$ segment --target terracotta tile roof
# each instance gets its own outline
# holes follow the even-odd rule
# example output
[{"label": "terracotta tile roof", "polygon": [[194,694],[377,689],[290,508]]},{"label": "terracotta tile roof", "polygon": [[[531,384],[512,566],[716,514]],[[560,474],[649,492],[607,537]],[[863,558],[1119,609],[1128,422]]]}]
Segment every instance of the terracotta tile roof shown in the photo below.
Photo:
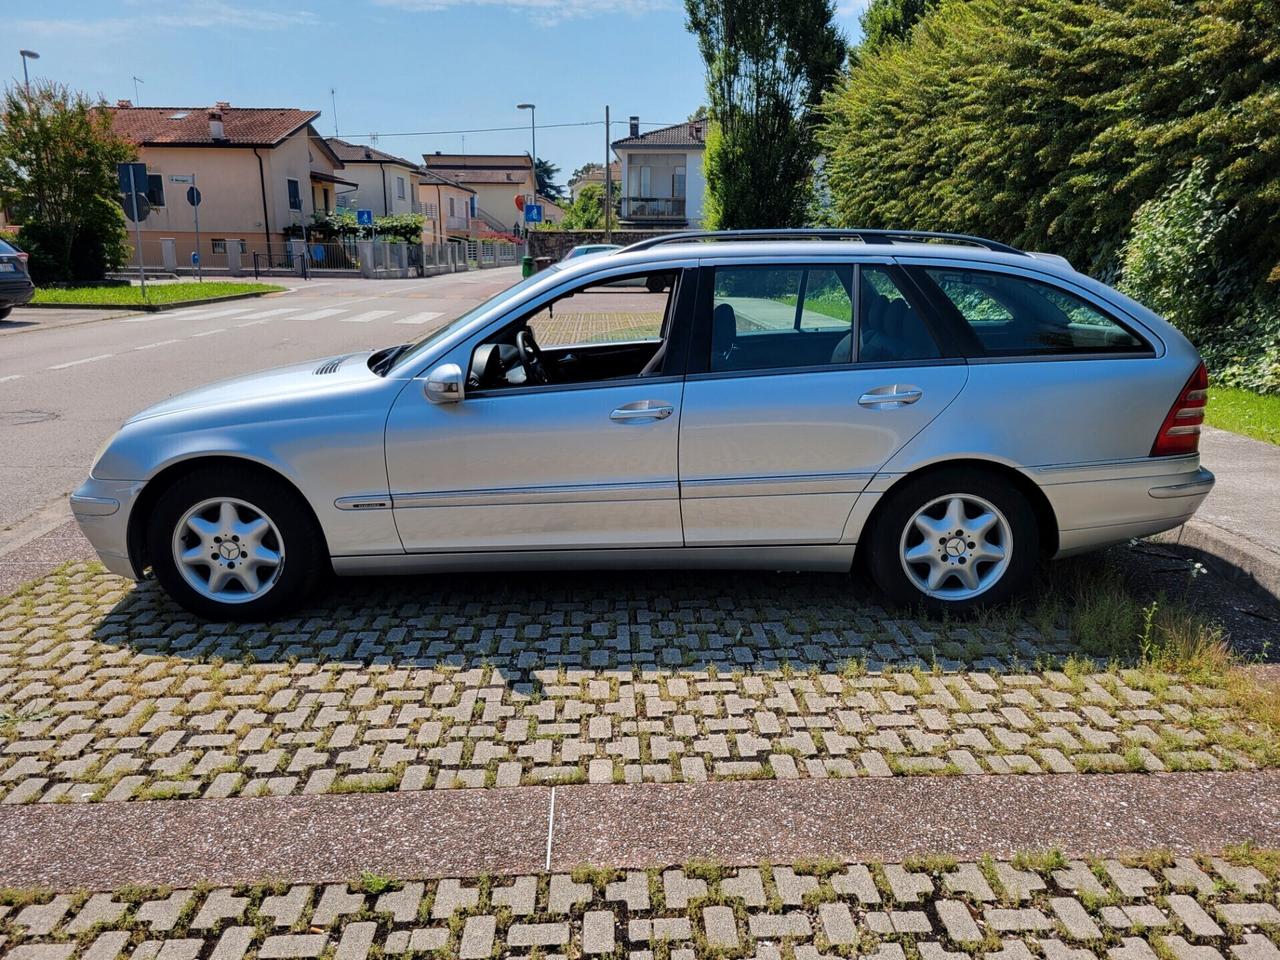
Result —
[{"label": "terracotta tile roof", "polygon": [[324,140],[343,164],[352,163],[393,163],[417,170],[421,164],[385,152],[371,146],[360,144],[354,144],[335,137],[328,137]]},{"label": "terracotta tile roof", "polygon": [[450,178],[430,170],[420,170],[420,175],[419,184],[433,185],[438,184],[448,186],[474,194],[475,190]]},{"label": "terracotta tile roof", "polygon": [[465,169],[447,168],[449,177],[460,183],[485,184],[520,184],[528,181],[528,169],[521,171],[513,170]]},{"label": "terracotta tile roof", "polygon": [[[225,145],[248,147],[259,146],[274,146],[319,117],[319,112],[292,108],[256,108],[232,107],[224,103],[198,107],[134,107],[127,101],[120,101],[116,106],[107,108],[115,131],[123,137],[139,145],[202,146]],[[216,141],[210,133],[210,113],[220,113],[225,137]]]},{"label": "terracotta tile roof", "polygon": [[627,137],[613,142],[612,147],[651,146],[687,146],[705,148],[706,120],[695,120],[660,128],[632,137]]},{"label": "terracotta tile roof", "polygon": [[[602,165],[597,164],[580,176],[569,180],[570,184],[579,183],[604,183],[604,169]],[[621,179],[621,164],[616,162],[610,162],[609,167],[611,178],[616,181]]]}]

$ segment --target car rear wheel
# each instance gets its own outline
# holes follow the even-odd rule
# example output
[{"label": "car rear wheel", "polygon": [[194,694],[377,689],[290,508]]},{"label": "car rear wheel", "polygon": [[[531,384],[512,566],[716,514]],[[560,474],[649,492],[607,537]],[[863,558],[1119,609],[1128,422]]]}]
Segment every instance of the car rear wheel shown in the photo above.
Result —
[{"label": "car rear wheel", "polygon": [[978,469],[952,468],[915,478],[893,493],[874,522],[869,537],[869,567],[875,581],[890,598],[901,605],[920,606],[935,612],[957,612],[1004,602],[1024,587],[1033,572],[1040,548],[1036,516],[1025,496],[1004,477]]},{"label": "car rear wheel", "polygon": [[199,471],[177,480],[157,501],[148,531],[148,552],[156,578],[170,596],[190,612],[211,620],[259,621],[294,608],[310,593],[328,563],[326,547],[313,516],[295,492],[279,479],[256,472],[218,468]]},{"label": "car rear wheel", "polygon": [[0,307],[0,322],[8,318],[12,311],[12,306],[8,306],[6,307]]}]

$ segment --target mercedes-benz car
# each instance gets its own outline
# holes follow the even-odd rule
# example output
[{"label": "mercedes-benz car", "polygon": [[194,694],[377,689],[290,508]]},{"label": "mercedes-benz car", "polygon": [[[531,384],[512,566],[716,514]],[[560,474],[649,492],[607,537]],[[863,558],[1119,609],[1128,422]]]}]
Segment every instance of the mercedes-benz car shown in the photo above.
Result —
[{"label": "mercedes-benz car", "polygon": [[133,579],[153,575],[178,603],[206,618],[259,620],[302,603],[322,575],[533,568],[684,567],[864,572],[896,603],[953,611],[1004,601],[1024,587],[1041,558],[1060,557],[1176,527],[1193,513],[1214,484],[1197,455],[1208,378],[1197,352],[1173,327],[1148,309],[1058,259],[967,236],[860,230],[669,234],[533,275],[414,343],[297,364],[193,390],[138,413],[108,442],[70,502],[81,526],[110,570]]}]

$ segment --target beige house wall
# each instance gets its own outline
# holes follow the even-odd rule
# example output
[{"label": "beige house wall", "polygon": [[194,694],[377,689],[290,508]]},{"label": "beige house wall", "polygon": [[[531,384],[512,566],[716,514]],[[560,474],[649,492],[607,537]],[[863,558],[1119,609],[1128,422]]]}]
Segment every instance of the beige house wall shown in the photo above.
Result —
[{"label": "beige house wall", "polygon": [[[353,209],[364,208],[372,210],[375,216],[408,214],[413,212],[414,193],[418,173],[410,167],[386,162],[381,169],[377,163],[348,162],[339,175],[344,179],[358,183],[359,189],[355,192],[344,194],[347,206]],[[397,177],[405,178],[405,195],[403,200],[397,195]],[[382,179],[384,167],[386,178],[385,204]]]}]

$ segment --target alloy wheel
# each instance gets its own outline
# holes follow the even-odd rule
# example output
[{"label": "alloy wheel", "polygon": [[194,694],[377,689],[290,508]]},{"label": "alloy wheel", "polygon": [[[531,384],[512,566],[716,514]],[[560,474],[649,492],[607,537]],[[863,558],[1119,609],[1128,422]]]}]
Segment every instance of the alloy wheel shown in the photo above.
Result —
[{"label": "alloy wheel", "polygon": [[903,569],[916,588],[927,597],[950,601],[962,601],[976,597],[992,588],[1008,569],[1013,551],[1011,526],[1002,512],[988,500],[971,494],[956,493],[936,498],[918,509],[907,523],[900,538],[900,557]]},{"label": "alloy wheel", "polygon": [[191,507],[176,524],[172,539],[173,558],[178,571],[189,586],[203,597],[224,604],[245,603],[259,598],[269,591],[278,580],[284,564],[284,542],[277,527],[263,510],[243,500],[220,497],[203,500]]}]

